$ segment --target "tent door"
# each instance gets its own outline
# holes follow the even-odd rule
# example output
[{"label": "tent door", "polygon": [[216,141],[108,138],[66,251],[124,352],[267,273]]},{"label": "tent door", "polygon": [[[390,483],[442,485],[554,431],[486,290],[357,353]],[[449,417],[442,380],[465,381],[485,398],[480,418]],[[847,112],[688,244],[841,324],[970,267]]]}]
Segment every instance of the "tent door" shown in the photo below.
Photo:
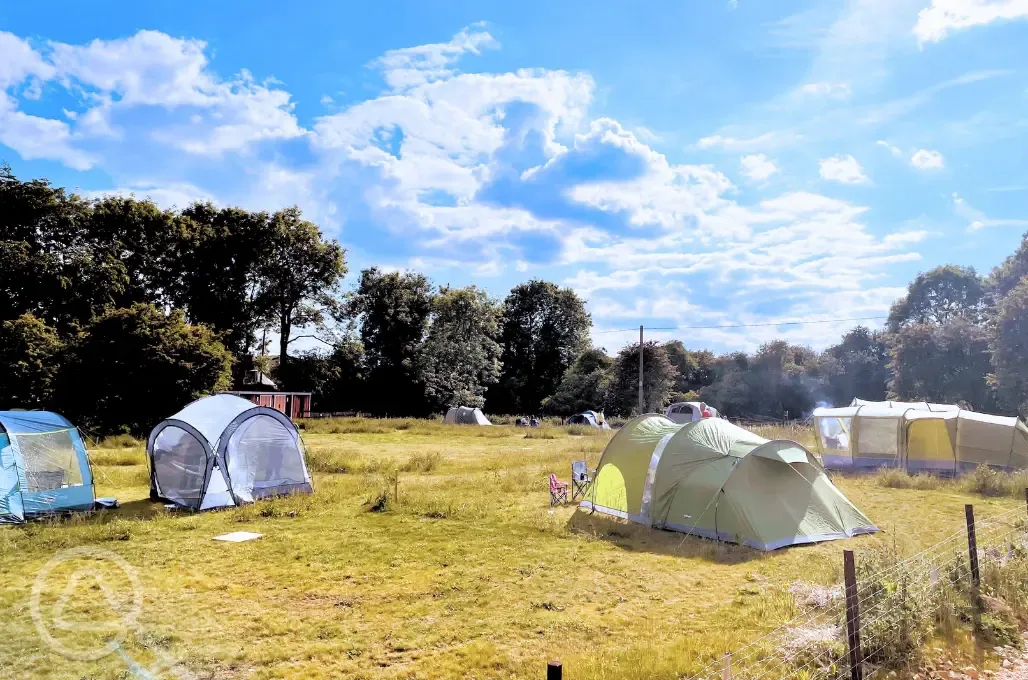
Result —
[{"label": "tent door", "polygon": [[906,457],[906,468],[910,473],[925,472],[954,474],[956,469],[956,457],[945,420],[925,419],[912,421],[907,428]]},{"label": "tent door", "polygon": [[224,476],[219,468],[216,464],[212,471],[211,476],[206,489],[203,495],[203,500],[199,509],[203,510],[220,507],[230,507],[236,505],[230,493]]},{"label": "tent door", "polygon": [[25,518],[22,496],[21,480],[14,456],[14,448],[9,443],[8,437],[0,430],[0,524],[23,522]]}]

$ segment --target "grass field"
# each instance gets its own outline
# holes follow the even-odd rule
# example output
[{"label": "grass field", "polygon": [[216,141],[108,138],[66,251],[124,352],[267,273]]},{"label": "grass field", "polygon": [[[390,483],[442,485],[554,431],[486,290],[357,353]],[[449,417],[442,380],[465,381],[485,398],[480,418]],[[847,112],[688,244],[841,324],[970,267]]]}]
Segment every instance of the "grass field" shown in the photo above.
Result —
[{"label": "grass field", "polygon": [[[847,541],[764,553],[601,519],[567,508],[549,509],[546,477],[551,470],[566,479],[572,460],[597,462],[611,432],[552,426],[527,431],[511,427],[473,428],[410,420],[335,420],[309,423],[305,436],[318,493],[203,514],[171,513],[149,502],[143,450],[123,440],[92,452],[99,496],[118,496],[123,508],[86,517],[0,529],[0,678],[173,678],[132,668],[164,660],[198,678],[539,678],[548,659],[562,659],[567,677],[586,679],[680,678],[791,618],[798,609],[787,589],[798,581],[827,585],[840,580],[843,546],[861,551],[886,541],[908,554],[960,530],[965,502],[974,502],[980,518],[1025,504],[1009,495],[982,497],[966,482],[904,482],[877,477],[836,479],[838,486],[886,532]],[[63,622],[45,628],[55,641],[81,656],[123,636],[133,588],[129,577],[89,554],[54,565],[50,558],[79,546],[93,546],[121,557],[137,580],[141,598],[136,625],[117,651],[98,660],[66,658],[40,637],[35,619]],[[214,542],[213,537],[233,530],[263,533],[261,540],[237,544]],[[807,432],[762,433],[803,439]],[[92,570],[71,578],[85,560]]]}]

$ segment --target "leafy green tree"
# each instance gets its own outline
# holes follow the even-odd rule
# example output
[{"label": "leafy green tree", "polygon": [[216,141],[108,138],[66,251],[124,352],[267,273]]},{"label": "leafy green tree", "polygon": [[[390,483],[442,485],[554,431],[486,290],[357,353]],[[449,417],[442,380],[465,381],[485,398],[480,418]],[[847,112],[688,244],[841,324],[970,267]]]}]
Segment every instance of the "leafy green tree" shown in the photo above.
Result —
[{"label": "leafy green tree", "polygon": [[108,196],[93,202],[82,217],[83,231],[89,245],[89,252],[94,265],[107,272],[110,287],[108,308],[127,307],[137,303],[148,303],[163,306],[170,304],[174,278],[182,268],[176,259],[179,229],[178,215],[170,211],[162,211],[150,201],[116,196]]},{"label": "leafy green tree", "polygon": [[995,373],[992,378],[993,384],[997,387],[1004,402],[1011,407],[1020,411],[1021,415],[1028,416],[1028,276],[1005,295],[997,308],[995,336],[993,344]]},{"label": "leafy green tree", "polygon": [[943,265],[918,275],[908,287],[908,294],[896,302],[891,309],[888,321],[890,331],[895,332],[905,326],[915,324],[943,324],[956,319],[962,319],[972,323],[979,323],[984,319],[988,302],[985,284],[973,268],[953,265]]},{"label": "leafy green tree", "polygon": [[691,351],[685,348],[681,340],[673,340],[665,343],[665,349],[671,362],[678,370],[674,391],[679,394],[685,394],[691,392],[696,392],[709,385],[713,382],[713,365],[715,358],[712,352],[708,350]]},{"label": "leafy green tree", "polygon": [[303,219],[299,208],[293,207],[275,213],[270,220],[270,233],[267,250],[262,254],[258,268],[261,290],[257,305],[261,309],[267,309],[270,319],[278,323],[280,372],[288,376],[288,349],[291,342],[293,329],[311,326],[322,327],[329,317],[339,317],[341,309],[335,294],[346,271],[345,252],[336,241],[325,241],[316,225]]},{"label": "leafy green tree", "polygon": [[711,385],[702,389],[700,393],[703,400],[713,405],[726,415],[739,417],[800,418],[813,410],[823,387],[822,366],[818,355],[807,347],[792,345],[782,339],[761,345],[757,353],[751,357],[741,352],[719,357],[714,366],[715,378]]},{"label": "leafy green tree", "polygon": [[1028,233],[1026,231],[1017,250],[992,271],[988,280],[988,284],[992,289],[997,297],[1001,298],[1018,286],[1024,277],[1028,275]]},{"label": "leafy green tree", "polygon": [[845,335],[840,343],[829,347],[825,352],[823,358],[825,374],[825,400],[832,406],[846,406],[856,397],[867,400],[878,401],[886,399],[887,385],[889,378],[888,364],[889,358],[884,334],[858,325]]},{"label": "leafy green tree", "polygon": [[554,394],[543,400],[541,407],[543,414],[568,416],[588,410],[602,411],[606,406],[607,394],[611,380],[614,361],[603,349],[591,348],[580,354],[571,367],[565,374]]},{"label": "leafy green tree", "polygon": [[962,319],[957,319],[943,325],[917,324],[904,327],[889,337],[890,371],[889,392],[890,398],[902,400],[924,400],[935,402],[964,404],[975,410],[986,411],[995,408],[995,396],[987,381],[991,370],[990,337],[985,329]]},{"label": "leafy green tree", "polygon": [[15,319],[0,322],[0,409],[21,408],[25,409],[44,408],[51,406],[55,379],[60,365],[63,346],[55,330],[30,314],[25,314]]},{"label": "leafy green tree", "polygon": [[582,299],[570,288],[562,288],[550,282],[535,280],[514,287],[504,301],[501,337],[503,368],[499,383],[490,390],[487,396],[488,409],[493,413],[530,414],[539,412],[542,400],[555,392],[565,373],[582,351],[588,347],[588,333],[592,322]]},{"label": "leafy green tree", "polygon": [[419,353],[419,372],[430,408],[440,410],[459,405],[481,407],[485,404],[484,396],[486,389],[497,382],[500,372],[500,346],[496,340],[499,334],[499,305],[484,292],[474,286],[463,288],[442,287],[433,300],[431,320],[427,337]]},{"label": "leafy green tree", "polygon": [[363,409],[379,415],[423,415],[429,413],[424,397],[424,389],[418,374],[418,357],[426,335],[429,316],[432,310],[433,287],[424,275],[413,272],[400,273],[396,272],[384,273],[376,268],[363,270],[357,288],[347,299],[346,312],[359,322],[361,343],[364,350],[366,389]]},{"label": "leafy green tree", "polygon": [[289,379],[275,373],[275,378],[284,389],[311,392],[314,410],[324,412],[366,411],[366,385],[363,379],[363,349],[359,341],[351,337],[346,337],[338,342],[330,352],[306,351],[291,357]]},{"label": "leafy green tree", "polygon": [[43,180],[20,181],[7,165],[0,165],[0,263],[0,319],[15,319],[28,312],[62,332],[72,324],[88,321],[110,296],[109,286],[101,279],[102,268],[92,262],[82,223],[90,204]]},{"label": "leafy green tree", "polygon": [[[268,214],[260,212],[250,212],[237,208],[218,208],[209,203],[195,203],[183,210],[179,220],[174,255],[176,273],[170,286],[173,305],[185,310],[190,322],[205,325],[218,333],[224,343],[238,359],[244,360],[255,345],[257,330],[266,323],[269,311],[261,307],[266,300],[259,299],[263,290],[261,264],[266,253],[270,251],[272,231]],[[239,366],[246,371],[249,365]]]},{"label": "leafy green tree", "polygon": [[199,397],[230,388],[232,356],[207,327],[187,324],[182,311],[165,312],[151,305],[137,304],[129,308],[113,310],[98,318],[70,342],[69,357],[58,378],[59,400],[63,410],[72,420],[101,435],[128,432],[142,437],[156,424]]},{"label": "leafy green tree", "polygon": [[[662,412],[668,403],[677,377],[677,370],[670,360],[663,344],[650,340],[643,345],[643,369],[644,408],[645,412]],[[638,415],[638,373],[640,348],[638,344],[632,344],[621,350],[615,360],[613,370],[613,375],[607,395],[607,411],[616,416]]]},{"label": "leafy green tree", "polygon": [[712,367],[713,377],[711,384],[703,388],[699,393],[700,399],[717,408],[723,415],[735,417],[753,416],[761,409],[757,399],[751,391],[751,358],[747,353],[739,351],[717,357]]}]

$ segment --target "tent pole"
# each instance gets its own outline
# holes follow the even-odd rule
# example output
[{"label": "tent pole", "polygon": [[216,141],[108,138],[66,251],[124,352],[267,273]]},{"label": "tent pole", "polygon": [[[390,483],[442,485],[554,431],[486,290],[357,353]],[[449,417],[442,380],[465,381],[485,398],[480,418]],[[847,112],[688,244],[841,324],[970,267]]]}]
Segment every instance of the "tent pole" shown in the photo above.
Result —
[{"label": "tent pole", "polygon": [[641,415],[645,413],[644,404],[644,391],[643,384],[644,364],[643,349],[644,351],[643,325],[640,325],[639,330],[639,366],[638,389],[638,414]]}]

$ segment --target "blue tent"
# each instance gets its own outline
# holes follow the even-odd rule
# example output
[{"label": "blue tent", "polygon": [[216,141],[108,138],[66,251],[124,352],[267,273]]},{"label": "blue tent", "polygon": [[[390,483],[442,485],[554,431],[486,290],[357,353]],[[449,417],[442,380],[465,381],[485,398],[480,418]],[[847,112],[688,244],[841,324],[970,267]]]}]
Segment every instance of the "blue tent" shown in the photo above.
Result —
[{"label": "blue tent", "polygon": [[568,421],[568,425],[578,425],[595,427],[603,429],[610,429],[609,425],[603,419],[601,415],[596,412],[591,410],[587,410],[582,413],[571,416]]},{"label": "blue tent", "polygon": [[42,411],[0,411],[0,523],[20,523],[33,518],[55,513],[90,510],[94,507],[93,479],[85,447],[76,428],[60,414]]}]

